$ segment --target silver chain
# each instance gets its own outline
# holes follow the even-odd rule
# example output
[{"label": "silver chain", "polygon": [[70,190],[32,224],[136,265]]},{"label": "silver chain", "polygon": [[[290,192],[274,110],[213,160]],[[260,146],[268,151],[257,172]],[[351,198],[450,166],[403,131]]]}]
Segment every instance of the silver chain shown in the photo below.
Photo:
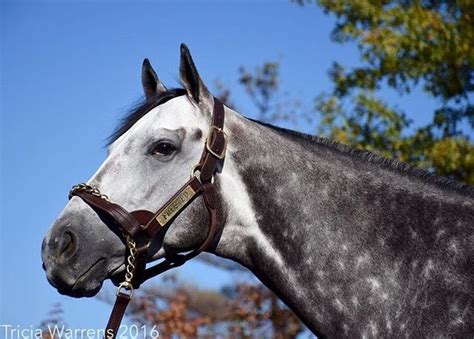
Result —
[{"label": "silver chain", "polygon": [[109,201],[109,199],[107,195],[101,193],[99,189],[97,187],[83,183],[79,183],[81,184],[74,185],[71,189],[69,193],[69,198],[71,198],[75,192],[82,191],[88,193],[89,193],[100,198],[104,200]]},{"label": "silver chain", "polygon": [[134,296],[133,295],[133,286],[132,282],[136,266],[136,244],[134,240],[129,236],[127,236],[127,245],[129,249],[129,254],[127,258],[127,263],[126,268],[125,279],[119,286],[117,290],[117,296],[121,292],[122,288],[130,291],[130,297]]}]

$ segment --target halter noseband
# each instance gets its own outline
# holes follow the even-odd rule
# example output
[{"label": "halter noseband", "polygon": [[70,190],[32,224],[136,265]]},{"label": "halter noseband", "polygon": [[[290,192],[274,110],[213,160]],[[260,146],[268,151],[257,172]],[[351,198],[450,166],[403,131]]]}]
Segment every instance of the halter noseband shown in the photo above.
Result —
[{"label": "halter noseband", "polygon": [[[209,247],[219,230],[217,192],[214,183],[214,176],[218,171],[220,163],[225,157],[227,142],[227,137],[223,130],[225,114],[223,105],[218,99],[214,98],[214,104],[212,122],[199,163],[193,167],[190,179],[156,212],[141,210],[129,212],[119,205],[109,201],[108,197],[100,192],[98,188],[85,184],[74,185],[69,194],[69,200],[74,196],[79,197],[97,212],[105,213],[118,226],[125,237],[128,254],[124,280],[119,285],[116,295],[117,297],[105,331],[106,338],[115,338],[127,306],[133,295],[133,290],[146,280],[170,269],[181,265]],[[170,225],[181,212],[199,195],[203,195],[203,199],[209,213],[210,219],[207,236],[204,242],[190,253],[173,255],[172,259],[168,258],[152,267],[146,268],[149,244],[162,228]]]}]

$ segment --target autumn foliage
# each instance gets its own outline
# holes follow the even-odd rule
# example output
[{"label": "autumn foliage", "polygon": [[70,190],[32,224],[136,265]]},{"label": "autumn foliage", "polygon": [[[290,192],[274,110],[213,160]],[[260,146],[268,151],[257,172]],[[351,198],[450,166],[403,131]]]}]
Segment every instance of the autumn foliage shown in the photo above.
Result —
[{"label": "autumn foliage", "polygon": [[183,338],[206,337],[236,337],[240,338],[260,336],[278,338],[294,338],[305,329],[300,320],[269,290],[262,285],[250,283],[241,283],[226,287],[219,291],[205,290],[179,282],[175,276],[171,275],[164,279],[159,286],[146,288],[138,293],[131,308],[130,320],[141,325],[156,326],[162,338],[171,338],[177,336]]}]

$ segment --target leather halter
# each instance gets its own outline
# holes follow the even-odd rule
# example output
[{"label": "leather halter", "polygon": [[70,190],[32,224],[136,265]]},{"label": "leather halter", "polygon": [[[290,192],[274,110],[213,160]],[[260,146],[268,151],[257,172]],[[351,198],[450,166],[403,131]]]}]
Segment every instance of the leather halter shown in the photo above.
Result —
[{"label": "leather halter", "polygon": [[[126,238],[127,251],[130,253],[127,259],[128,263],[126,267],[125,279],[118,287],[116,300],[105,331],[106,339],[115,338],[127,306],[133,295],[133,289],[138,287],[146,280],[172,268],[179,266],[209,247],[219,230],[217,192],[214,183],[214,176],[218,171],[225,156],[227,141],[226,136],[223,130],[225,114],[223,105],[218,99],[214,98],[214,104],[212,122],[202,155],[199,162],[192,170],[191,178],[160,208],[155,212],[140,210],[129,212],[119,205],[112,202],[96,188],[85,184],[75,185],[69,193],[69,200],[74,196],[79,197],[97,212],[105,214],[118,226]],[[146,268],[149,246],[152,240],[159,232],[163,228],[170,225],[181,212],[201,194],[210,216],[208,231],[205,241],[197,248],[186,254],[176,254],[150,268]]]}]

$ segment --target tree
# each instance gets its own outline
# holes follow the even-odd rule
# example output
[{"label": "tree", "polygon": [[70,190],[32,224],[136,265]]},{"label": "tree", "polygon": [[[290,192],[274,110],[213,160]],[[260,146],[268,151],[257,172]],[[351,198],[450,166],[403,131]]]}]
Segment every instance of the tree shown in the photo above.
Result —
[{"label": "tree", "polygon": [[[316,100],[316,109],[322,114],[319,132],[342,142],[360,148],[378,152],[387,157],[394,157],[445,176],[469,183],[474,185],[474,147],[470,140],[474,127],[474,107],[470,100],[474,87],[474,1],[413,1],[391,0],[380,1],[358,0],[319,0],[318,4],[328,13],[336,16],[337,22],[332,34],[332,40],[338,43],[352,41],[356,43],[360,52],[362,65],[349,69],[338,63],[334,63],[329,73],[334,86],[331,92],[319,95]],[[421,84],[428,95],[436,99],[440,106],[433,113],[432,123],[409,130],[413,123],[405,113],[386,104],[377,94],[384,85],[395,90],[402,96]],[[312,1],[296,1],[302,5]]]},{"label": "tree", "polygon": [[137,324],[144,325],[158,333],[161,338],[181,337],[185,338],[206,337],[255,337],[294,338],[305,330],[300,320],[269,290],[260,284],[246,283],[240,283],[225,287],[219,291],[203,289],[180,281],[174,274],[168,274],[162,280],[159,287],[150,287],[137,291],[130,308],[129,317]]},{"label": "tree", "polygon": [[[278,62],[274,61],[267,61],[262,64],[254,67],[253,72],[243,65],[239,69],[239,74],[238,83],[243,86],[247,95],[254,106],[253,117],[259,120],[271,123],[278,124],[284,123],[290,125],[294,128],[298,128],[301,124],[306,123],[311,119],[310,113],[305,110],[299,100],[292,97],[286,92],[281,91],[280,86],[280,66]],[[234,105],[230,89],[217,79],[215,86],[217,91],[216,96],[224,103],[228,106],[238,110],[238,105]]]},{"label": "tree", "polygon": [[64,332],[65,323],[63,317],[63,311],[61,303],[54,303],[51,307],[46,317],[39,326],[42,332],[41,337],[43,339],[55,339],[61,336],[58,334]]}]

